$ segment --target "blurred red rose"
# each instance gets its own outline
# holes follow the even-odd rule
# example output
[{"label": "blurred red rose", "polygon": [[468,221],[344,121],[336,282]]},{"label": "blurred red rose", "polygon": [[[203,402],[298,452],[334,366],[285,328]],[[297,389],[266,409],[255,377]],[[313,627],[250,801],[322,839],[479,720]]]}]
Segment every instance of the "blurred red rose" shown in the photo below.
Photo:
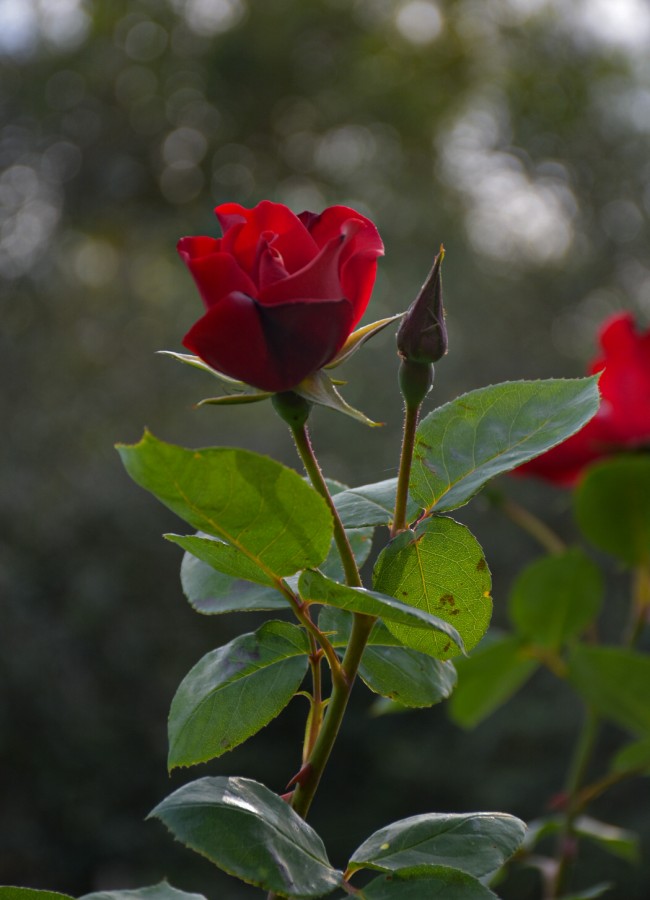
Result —
[{"label": "blurred red rose", "polygon": [[193,276],[207,310],[185,337],[182,343],[217,371],[266,391],[279,392],[292,389],[307,376],[326,365],[341,348],[366,309],[375,279],[377,257],[383,254],[383,244],[374,223],[353,210],[342,206],[332,206],[319,215],[307,211],[295,216],[285,205],[264,201],[251,210],[234,203],[223,204],[214,210],[223,230],[223,238],[185,237],[179,241],[178,251]]},{"label": "blurred red rose", "polygon": [[601,354],[589,367],[589,374],[603,371],[599,384],[602,400],[598,413],[578,432],[565,441],[517,469],[515,474],[534,475],[559,485],[572,486],[588,463],[623,450],[650,444],[650,330],[640,333],[636,332],[633,314],[621,313],[610,317],[601,327],[599,335]]}]

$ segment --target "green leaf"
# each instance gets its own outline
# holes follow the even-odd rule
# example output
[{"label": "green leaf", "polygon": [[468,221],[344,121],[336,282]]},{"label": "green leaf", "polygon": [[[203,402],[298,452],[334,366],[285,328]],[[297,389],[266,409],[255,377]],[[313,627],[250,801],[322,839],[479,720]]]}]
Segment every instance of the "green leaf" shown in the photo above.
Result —
[{"label": "green leaf", "polygon": [[464,505],[489,480],[520,465],[559,443],[582,427],[597,412],[599,400],[596,376],[586,379],[506,382],[468,393],[428,414],[418,427],[410,485],[411,494],[423,507],[440,513]]},{"label": "green leaf", "polygon": [[0,900],[72,900],[71,896],[59,892],[15,886],[0,886]]},{"label": "green leaf", "polygon": [[199,661],[182,681],[172,702],[168,724],[169,744],[168,769],[204,762],[220,756],[246,740],[274,719],[294,696],[306,672],[309,646],[304,630],[288,623],[274,621],[263,624],[256,632],[239,636],[226,645],[210,652]]},{"label": "green leaf", "polygon": [[237,579],[247,580],[270,587],[277,583],[277,576],[266,568],[261,566],[237,548],[222,540],[211,536],[164,534],[165,539],[178,545],[216,570]]},{"label": "green leaf", "polygon": [[612,761],[612,771],[621,773],[636,770],[641,774],[650,774],[650,738],[646,738],[627,745],[618,752]]},{"label": "green leaf", "polygon": [[181,566],[181,582],[184,594],[196,612],[209,615],[235,612],[286,609],[290,606],[284,596],[275,589],[263,586],[246,580],[238,579],[217,571],[191,554],[185,552]]},{"label": "green leaf", "polygon": [[415,816],[388,825],[371,835],[353,854],[348,865],[348,872],[363,868],[394,872],[422,866],[449,866],[479,878],[493,874],[518,849],[524,838],[526,825],[520,820],[505,813],[475,813],[453,814],[434,813]]},{"label": "green leaf", "polygon": [[506,702],[528,679],[539,665],[529,655],[517,636],[506,636],[479,646],[468,658],[455,660],[458,676],[458,684],[450,703],[449,710],[452,719],[463,728],[473,728]]},{"label": "green leaf", "polygon": [[314,603],[321,603],[350,611],[372,616],[381,616],[383,620],[406,625],[419,631],[425,629],[441,632],[445,642],[452,641],[462,650],[463,643],[456,629],[446,621],[423,610],[397,600],[392,596],[382,594],[359,587],[350,587],[328,579],[318,571],[308,570],[301,574],[298,585],[301,599]]},{"label": "green leaf", "polygon": [[420,900],[439,897],[443,900],[497,900],[497,896],[479,881],[471,876],[457,869],[443,866],[431,866],[379,876],[363,888],[359,895],[360,900]]},{"label": "green leaf", "polygon": [[650,458],[643,456],[622,456],[590,467],[575,493],[575,508],[577,521],[583,533],[594,545],[630,565],[650,564]]},{"label": "green leaf", "polygon": [[[344,526],[352,528],[367,526],[389,525],[392,521],[396,498],[397,478],[392,478],[384,481],[345,490],[334,498],[334,503]],[[421,507],[410,499],[407,508],[407,517],[409,521],[416,517]]]},{"label": "green leaf", "polygon": [[579,635],[596,617],[601,607],[603,590],[602,578],[598,568],[581,550],[573,549],[559,555],[548,556],[536,561],[522,571],[515,584],[510,599],[510,616],[519,634],[541,646],[559,649],[564,642]]},{"label": "green leaf", "polygon": [[[359,675],[369,689],[383,697],[399,702],[404,707],[429,707],[449,697],[456,683],[456,671],[452,662],[444,662],[402,646],[379,620],[373,628],[359,668]],[[351,627],[351,615],[343,611],[324,607],[319,617],[319,627],[330,635],[330,639],[335,646],[347,645]]]},{"label": "green leaf", "polygon": [[582,697],[604,716],[635,734],[650,736],[650,658],[632,650],[615,647],[596,647],[576,645],[572,649],[569,659],[569,680]]},{"label": "green leaf", "polygon": [[[491,578],[481,547],[467,528],[448,518],[432,517],[411,530],[398,534],[380,554],[374,569],[374,588],[452,624],[457,629],[468,651],[476,645],[487,629],[492,611],[490,592]],[[387,621],[387,626],[404,645],[443,660],[456,655],[458,651],[443,635],[432,630],[426,631]]]},{"label": "green leaf", "polygon": [[343,874],[331,867],[322,841],[315,831],[295,813],[289,805],[263,785],[249,779],[229,777],[207,777],[183,786],[160,803],[149,815],[159,818],[179,841],[207,858],[221,869],[265,890],[295,897],[322,897],[341,885]]},{"label": "green leaf", "polygon": [[225,541],[245,556],[270,578],[293,574],[301,569],[322,562],[328,552],[333,532],[331,515],[323,499],[294,471],[266,457],[247,451],[229,448],[209,448],[195,451],[160,442],[147,431],[138,445],[118,447],[123,462],[131,477],[196,529]]},{"label": "green leaf", "polygon": [[78,900],[205,900],[203,895],[184,891],[173,888],[166,880],[156,885],[138,889],[130,889],[92,892],[83,896]]}]

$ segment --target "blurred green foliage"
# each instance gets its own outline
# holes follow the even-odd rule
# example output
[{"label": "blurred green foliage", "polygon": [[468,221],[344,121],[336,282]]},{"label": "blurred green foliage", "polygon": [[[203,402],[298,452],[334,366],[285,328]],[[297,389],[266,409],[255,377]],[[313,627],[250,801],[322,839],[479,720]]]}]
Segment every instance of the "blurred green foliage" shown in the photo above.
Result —
[{"label": "blurred green foliage", "polygon": [[[141,819],[170,789],[165,771],[167,707],[178,682],[203,652],[241,632],[242,622],[197,617],[180,596],[177,552],[158,537],[176,521],[127,480],[111,444],[137,439],[143,425],[178,443],[243,445],[295,464],[292,446],[269,404],[244,409],[192,410],[193,403],[210,392],[209,379],[152,354],[160,348],[180,349],[180,339],[200,312],[200,301],[173,249],[181,234],[218,234],[211,207],[230,199],[251,206],[266,196],[299,210],[346,202],[374,218],[387,246],[368,320],[401,311],[413,299],[441,242],[445,243],[444,284],[451,352],[437,367],[436,403],[494,380],[581,373],[599,320],[617,308],[650,311],[650,152],[650,9],[640,0],[400,0],[1,0],[0,5],[0,205],[2,493],[0,503],[1,693],[0,702],[0,881],[79,893],[155,882],[165,874],[181,888],[253,896],[172,843],[159,827]],[[361,692],[313,816],[336,860],[389,818],[434,809],[503,809],[529,819],[560,786],[576,711],[551,680],[540,674],[529,692],[468,736],[448,724],[444,709],[368,721]],[[327,474],[353,484],[394,475],[401,417],[392,337],[383,333],[346,367],[348,400],[388,426],[373,432],[324,410],[314,414],[315,439]],[[203,770],[256,777],[278,790],[295,770],[303,709],[296,708],[255,741]],[[480,502],[463,515],[483,542],[495,576],[496,622],[517,565],[537,552],[507,524],[498,527]],[[521,482],[516,491],[566,530],[566,498]],[[615,822],[649,831],[634,787],[615,794]],[[646,897],[650,871],[646,868],[615,873],[628,898]],[[536,896],[527,880],[511,888],[518,899]],[[594,882],[601,864],[586,857]]]}]

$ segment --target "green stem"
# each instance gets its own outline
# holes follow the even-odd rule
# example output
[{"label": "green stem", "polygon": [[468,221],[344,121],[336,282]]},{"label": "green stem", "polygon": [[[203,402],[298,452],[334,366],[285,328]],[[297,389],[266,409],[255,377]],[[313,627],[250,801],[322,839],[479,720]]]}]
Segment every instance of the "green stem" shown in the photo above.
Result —
[{"label": "green stem", "polygon": [[498,507],[517,525],[532,537],[551,554],[560,554],[566,551],[567,547],[564,541],[538,517],[513,500],[502,495],[495,499]]},{"label": "green stem", "polygon": [[313,450],[306,424],[291,427],[292,434],[300,457],[313,486],[327,503],[334,520],[334,537],[343,565],[347,585],[359,587],[363,585],[352,549],[336,508]]},{"label": "green stem", "polygon": [[[295,811],[304,818],[307,814],[338,734],[365,647],[376,618],[354,613],[352,630],[342,664],[332,668],[332,691],[322,725],[315,739],[307,760],[301,771],[293,796],[292,805]],[[347,585],[358,587],[362,586],[360,574],[346,533],[330,494],[310,441],[306,424],[297,424],[290,426],[298,452],[314,488],[321,494],[331,511],[334,522],[334,538],[342,561]]]},{"label": "green stem", "polygon": [[372,617],[359,614],[355,614],[350,638],[343,661],[341,675],[333,678],[333,688],[322,727],[309,757],[304,776],[295,788],[292,804],[294,809],[303,819],[307,815],[338,734],[358,669],[369,636],[376,619]]},{"label": "green stem", "polygon": [[575,846],[576,836],[574,827],[575,821],[582,808],[580,792],[599,732],[600,718],[592,708],[588,707],[582,729],[574,751],[567,779],[566,788],[567,800],[562,831],[558,842],[557,867],[551,895],[552,900],[559,898],[564,891],[569,871],[575,856]]},{"label": "green stem", "polygon": [[395,508],[391,533],[391,538],[407,528],[406,515],[409,483],[415,442],[416,431],[421,407],[421,403],[412,404],[405,402],[403,436],[398,478]]}]

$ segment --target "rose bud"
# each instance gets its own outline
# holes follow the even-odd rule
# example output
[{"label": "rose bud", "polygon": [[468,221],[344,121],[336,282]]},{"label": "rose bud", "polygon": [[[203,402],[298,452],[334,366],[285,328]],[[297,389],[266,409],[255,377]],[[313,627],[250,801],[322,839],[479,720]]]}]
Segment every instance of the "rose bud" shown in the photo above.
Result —
[{"label": "rose bud", "polygon": [[399,355],[406,361],[433,365],[447,353],[448,341],[444,317],[441,276],[441,265],[444,258],[444,248],[442,247],[436,257],[433,266],[418,295],[405,314],[397,334],[397,344]]},{"label": "rose bud", "polygon": [[418,408],[433,384],[433,363],[437,362],[447,351],[448,342],[444,316],[440,268],[445,255],[443,246],[435,259],[433,266],[418,295],[405,314],[396,336],[398,352],[402,360],[399,372],[399,384],[407,406]]},{"label": "rose bud", "polygon": [[265,200],[250,210],[231,202],[215,209],[224,237],[185,237],[179,241],[178,252],[193,276],[207,311],[183,339],[183,344],[216,371],[265,391],[286,392],[333,360],[366,310],[375,279],[377,258],[383,254],[383,244],[374,224],[356,211],[342,206],[329,207],[320,215],[308,212],[296,215],[285,206]]}]

